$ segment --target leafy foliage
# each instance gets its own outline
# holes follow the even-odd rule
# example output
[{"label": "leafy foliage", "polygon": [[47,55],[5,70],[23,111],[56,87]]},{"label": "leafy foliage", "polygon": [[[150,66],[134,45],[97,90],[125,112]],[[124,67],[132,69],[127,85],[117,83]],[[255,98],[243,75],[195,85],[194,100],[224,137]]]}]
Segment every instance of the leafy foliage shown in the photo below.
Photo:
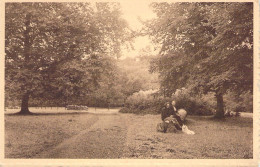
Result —
[{"label": "leafy foliage", "polygon": [[212,115],[215,109],[215,103],[212,103],[211,99],[214,99],[214,96],[206,95],[208,96],[204,98],[196,96],[192,96],[190,95],[188,90],[186,89],[181,89],[183,90],[178,89],[170,98],[165,98],[162,96],[158,94],[158,90],[154,90],[140,91],[128,97],[125,104],[125,108],[121,109],[120,112],[125,113],[146,114],[159,114],[162,112],[162,108],[165,106],[166,102],[171,102],[173,99],[176,103],[176,108],[179,109],[185,109],[188,113],[190,115]]},{"label": "leafy foliage", "polygon": [[119,111],[123,113],[129,113],[127,112],[138,114],[147,114],[145,113],[152,114],[160,114],[162,108],[167,101],[169,101],[169,99],[161,97],[158,97],[156,94],[157,90],[149,90],[145,91],[140,91],[135,93],[127,98],[125,105],[126,106]]},{"label": "leafy foliage", "polygon": [[243,94],[236,94],[232,92],[229,91],[224,97],[225,101],[226,110],[231,112],[253,112],[253,96],[250,92],[250,91],[242,93]]},{"label": "leafy foliage", "polygon": [[23,104],[28,104],[29,96],[38,97],[40,96],[52,99],[62,98],[63,99],[73,95],[73,98],[81,96],[95,90],[101,79],[103,74],[112,68],[108,62],[115,58],[119,58],[120,48],[121,44],[127,42],[131,32],[126,23],[120,16],[120,7],[118,3],[96,3],[96,9],[89,3],[6,3],[6,32],[5,36],[6,52],[6,90],[9,99],[13,97],[18,98],[27,97]]},{"label": "leafy foliage", "polygon": [[151,72],[160,72],[161,91],[166,93],[169,97],[177,88],[185,87],[195,92],[200,93],[215,92],[218,103],[218,113],[223,117],[223,96],[227,91],[231,91],[239,93],[246,91],[252,92],[253,82],[253,3],[159,3],[152,3],[153,11],[157,14],[157,18],[146,22],[146,31],[155,43],[161,44],[160,54],[151,64]]},{"label": "leafy foliage", "polygon": [[207,97],[193,96],[191,96],[191,95],[187,89],[182,89],[180,92],[178,88],[177,91],[172,95],[172,99],[174,99],[176,103],[176,108],[179,109],[183,108],[184,109],[188,112],[189,115],[211,115],[214,113],[216,104],[213,101],[212,103],[212,98],[214,101],[214,96],[210,95],[211,94],[203,95]]}]

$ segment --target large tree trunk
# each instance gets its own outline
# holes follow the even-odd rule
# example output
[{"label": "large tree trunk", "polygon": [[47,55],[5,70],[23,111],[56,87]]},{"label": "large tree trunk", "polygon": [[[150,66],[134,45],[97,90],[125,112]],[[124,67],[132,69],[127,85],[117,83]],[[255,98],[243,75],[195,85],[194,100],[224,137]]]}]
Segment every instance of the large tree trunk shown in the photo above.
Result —
[{"label": "large tree trunk", "polygon": [[[30,68],[26,66],[29,62],[30,61],[31,47],[30,34],[29,34],[31,30],[31,25],[30,27],[31,21],[31,14],[27,14],[25,18],[25,24],[24,37],[24,61],[25,69],[30,70]],[[28,107],[29,97],[30,93],[27,91],[23,94],[22,98],[21,111],[20,110],[19,114],[31,114]],[[25,84],[26,86],[26,83]]]},{"label": "large tree trunk", "polygon": [[19,113],[20,114],[25,114],[23,115],[30,114],[32,113],[30,112],[28,107],[29,97],[30,94],[27,92],[23,95],[22,99],[21,110]]},{"label": "large tree trunk", "polygon": [[221,93],[216,93],[217,103],[217,109],[215,117],[218,118],[224,118],[224,107],[223,94]]}]

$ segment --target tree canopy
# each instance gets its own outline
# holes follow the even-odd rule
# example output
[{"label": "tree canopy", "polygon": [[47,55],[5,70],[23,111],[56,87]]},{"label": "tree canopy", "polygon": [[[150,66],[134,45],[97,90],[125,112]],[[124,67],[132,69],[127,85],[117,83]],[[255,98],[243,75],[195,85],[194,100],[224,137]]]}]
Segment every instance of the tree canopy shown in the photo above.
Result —
[{"label": "tree canopy", "polygon": [[127,23],[120,17],[120,7],[119,3],[98,3],[94,4],[86,3],[6,3],[5,41],[6,63],[6,94],[10,97],[18,97],[23,99],[21,112],[28,113],[28,104],[29,96],[41,96],[64,97],[72,94],[79,95],[83,87],[88,91],[92,89],[91,85],[96,85],[99,80],[101,73],[110,69],[109,63],[105,64],[110,59],[120,56],[121,45],[129,41],[131,31],[128,27]]},{"label": "tree canopy", "polygon": [[177,88],[186,87],[193,91],[206,93],[211,91],[216,93],[218,104],[217,112],[220,118],[224,115],[223,104],[223,95],[229,90],[239,93],[250,90],[252,93],[253,81],[253,3],[161,3],[152,3],[152,7],[157,16],[155,19],[145,22],[146,28],[146,33],[150,35],[154,42],[160,44],[161,48],[159,56],[153,60],[151,67],[152,72],[156,71],[160,73],[161,89],[167,92],[169,97]]}]

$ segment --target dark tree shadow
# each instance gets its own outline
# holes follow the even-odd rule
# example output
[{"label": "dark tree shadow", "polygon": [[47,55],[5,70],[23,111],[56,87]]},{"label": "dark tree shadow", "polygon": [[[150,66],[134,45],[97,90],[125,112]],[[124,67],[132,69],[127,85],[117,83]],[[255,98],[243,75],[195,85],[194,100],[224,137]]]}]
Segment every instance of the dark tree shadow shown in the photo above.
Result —
[{"label": "dark tree shadow", "polygon": [[84,112],[68,112],[56,113],[58,112],[52,113],[35,113],[31,112],[30,114],[21,114],[18,112],[16,113],[5,113],[6,116],[50,116],[65,115],[81,115],[90,114],[92,113]]},{"label": "dark tree shadow", "polygon": [[29,116],[27,117],[32,116],[51,116],[66,115],[89,115],[87,114],[94,115],[100,115],[104,116],[109,115],[116,115],[119,113],[98,113],[82,112],[66,112],[56,113],[58,112],[52,113],[35,113],[31,112],[30,114],[21,114],[18,112],[16,113],[5,113],[5,116],[25,116],[25,117]]}]

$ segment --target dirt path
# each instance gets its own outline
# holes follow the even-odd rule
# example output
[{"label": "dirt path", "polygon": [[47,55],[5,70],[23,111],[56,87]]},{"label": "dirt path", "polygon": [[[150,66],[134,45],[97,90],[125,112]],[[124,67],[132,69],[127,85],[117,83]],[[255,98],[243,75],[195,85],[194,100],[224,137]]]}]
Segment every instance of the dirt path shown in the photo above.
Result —
[{"label": "dirt path", "polygon": [[121,115],[112,114],[110,115],[99,115],[99,119],[92,125],[86,129],[82,131],[76,135],[64,141],[57,146],[47,151],[43,152],[36,157],[41,158],[120,158],[123,153],[124,145],[126,137],[127,127],[126,129],[125,121]]}]

